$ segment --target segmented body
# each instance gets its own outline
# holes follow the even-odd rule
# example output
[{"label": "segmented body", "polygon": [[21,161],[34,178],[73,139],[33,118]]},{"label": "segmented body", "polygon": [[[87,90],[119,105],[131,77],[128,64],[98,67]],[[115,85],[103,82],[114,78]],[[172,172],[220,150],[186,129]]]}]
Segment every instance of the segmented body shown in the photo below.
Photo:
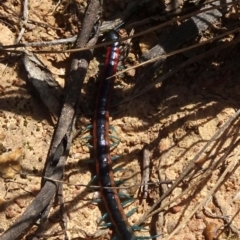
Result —
[{"label": "segmented body", "polygon": [[[112,45],[107,47],[107,52],[106,56],[104,73],[99,88],[94,116],[93,126],[94,150],[95,159],[96,165],[96,169],[98,177],[100,187],[101,195],[107,209],[107,211],[119,237],[124,240],[133,240],[137,239],[133,233],[132,229],[128,222],[122,206],[117,192],[115,188],[114,189],[115,185],[112,167],[112,161],[110,155],[109,130],[109,109],[110,97],[114,82],[115,77],[110,77],[116,73],[117,66],[119,59],[120,52],[118,39],[119,39],[118,33],[112,29],[107,36],[106,41],[116,41]],[[103,187],[111,187],[107,189]]]}]

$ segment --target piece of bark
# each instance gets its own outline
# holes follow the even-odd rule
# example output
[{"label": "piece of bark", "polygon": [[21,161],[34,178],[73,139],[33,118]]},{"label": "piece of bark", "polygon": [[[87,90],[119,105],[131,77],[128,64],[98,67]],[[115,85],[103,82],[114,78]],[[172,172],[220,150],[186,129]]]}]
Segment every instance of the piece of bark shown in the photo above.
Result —
[{"label": "piece of bark", "polygon": [[61,108],[60,99],[62,91],[61,87],[58,83],[53,77],[51,73],[38,58],[34,55],[25,53],[23,57],[23,62],[26,70],[28,74],[28,78],[27,82],[32,86],[33,86],[35,90],[39,96],[44,105],[48,108],[49,112],[55,121],[56,121],[60,113]]}]

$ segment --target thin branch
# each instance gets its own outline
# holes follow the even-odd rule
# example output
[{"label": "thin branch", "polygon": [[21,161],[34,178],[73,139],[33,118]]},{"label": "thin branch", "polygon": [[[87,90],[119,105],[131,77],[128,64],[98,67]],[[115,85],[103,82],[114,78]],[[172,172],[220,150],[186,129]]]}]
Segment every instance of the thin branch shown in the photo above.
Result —
[{"label": "thin branch", "polygon": [[195,167],[195,163],[199,158],[204,151],[209,147],[212,142],[216,140],[216,139],[222,132],[226,130],[229,125],[240,115],[240,110],[239,110],[225,123],[224,124],[214,135],[195,156],[188,164],[182,172],[181,174],[176,180],[173,184],[167,191],[167,192],[163,194],[160,198],[144,215],[136,224],[136,225],[140,225],[143,222],[148,218],[154,214],[155,214],[160,211],[159,210],[155,211],[154,210],[164,199],[172,193],[172,192],[179,184]]},{"label": "thin branch", "polygon": [[139,97],[147,92],[158,84],[169,78],[173,76],[179,71],[184,68],[198,61],[202,61],[201,60],[225,49],[231,47],[240,42],[240,37],[237,37],[236,39],[230,42],[222,44],[223,45],[214,48],[208,51],[191,58],[188,60],[180,64],[176,67],[172,69],[167,73],[159,77],[149,84],[144,87],[143,90],[142,90],[131,96],[126,98],[122,101],[118,103],[113,105],[112,107],[115,107],[122,104],[130,101],[138,97]]},{"label": "thin branch", "polygon": [[208,193],[207,195],[191,212],[181,224],[173,230],[171,234],[164,239],[168,240],[172,238],[177,232],[185,226],[185,225],[194,215],[200,208],[204,207],[204,206],[210,197],[215,193],[217,189],[222,183],[225,179],[225,178],[232,170],[238,161],[240,152],[240,149],[238,149],[234,156],[232,160],[227,167],[214,186]]},{"label": "thin branch", "polygon": [[[196,14],[202,13],[223,7],[225,7],[233,4],[233,2],[229,2],[227,3],[226,3],[199,10],[185,15],[178,18],[175,18],[171,20],[153,27],[146,30],[133,35],[133,36],[121,38],[119,41],[122,42],[126,41],[126,40],[142,36],[152,32],[160,29],[164,27],[172,25],[174,23],[182,21],[189,18],[198,15]],[[106,42],[93,46],[89,47],[75,48],[67,50],[43,50],[33,51],[33,53],[43,54],[48,53],[67,53],[85,51],[85,50],[94,49],[102,47],[109,45],[110,45],[115,42],[113,41],[108,41],[110,42]],[[7,50],[10,52],[21,52],[23,51],[13,50]],[[219,2],[219,0],[215,0],[209,3]],[[0,49],[4,51],[6,51],[5,50],[2,46]],[[235,1],[239,3],[240,0]],[[5,46],[6,49],[9,46]]]},{"label": "thin branch", "polygon": [[[79,94],[83,80],[87,71],[88,63],[91,59],[92,56],[90,52],[84,53],[73,56],[73,61],[69,77],[66,84],[66,93],[63,106],[50,148],[45,169],[45,176],[50,177],[57,180],[61,180],[63,175],[65,162],[68,156],[69,150],[72,140],[72,130]],[[41,190],[22,215],[0,238],[0,240],[9,240],[16,239],[35,223],[37,219],[41,218],[42,213],[45,213],[45,209],[49,208],[51,201],[55,195],[60,183],[53,182],[45,179]],[[97,18],[96,12],[99,7],[99,0],[92,0],[90,3],[86,12],[84,21],[82,27],[83,28],[79,35],[77,46],[84,47],[87,43]],[[95,44],[97,40],[96,36],[89,44]],[[77,65],[73,63],[77,61]]]}]

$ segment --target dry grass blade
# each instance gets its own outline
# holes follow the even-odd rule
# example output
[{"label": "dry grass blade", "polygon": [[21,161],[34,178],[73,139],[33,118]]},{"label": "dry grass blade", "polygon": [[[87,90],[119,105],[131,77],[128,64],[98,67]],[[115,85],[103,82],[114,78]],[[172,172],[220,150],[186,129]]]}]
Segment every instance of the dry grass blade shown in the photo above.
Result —
[{"label": "dry grass blade", "polygon": [[[217,190],[221,184],[225,181],[225,177],[233,170],[237,163],[239,158],[240,153],[240,149],[238,149],[234,155],[231,161],[214,186],[208,193],[207,195],[195,208],[181,223],[170,235],[163,239],[167,240],[171,239],[171,237],[175,235],[178,231],[184,227],[189,220],[193,217],[195,213],[205,205],[209,199]],[[227,154],[225,154],[225,156],[223,159],[224,161],[226,156],[227,158]],[[239,144],[239,141],[238,142]]]},{"label": "dry grass blade", "polygon": [[[194,171],[196,161],[197,161],[204,152],[217,138],[221,134],[228,128],[233,121],[235,121],[240,114],[240,110],[238,110],[213,136],[204,146],[194,158],[190,161],[181,174],[175,181],[165,194],[163,194],[163,195],[144,215],[136,224],[136,225],[140,225],[142,223],[148,218],[161,211],[167,206],[170,204],[168,203],[164,205],[159,209],[155,210],[160,203],[168,196],[172,193],[172,192],[188,175],[193,169]],[[189,187],[184,194],[190,190],[194,187],[194,185]],[[176,202],[176,199],[172,200]],[[183,196],[183,193],[182,195],[179,196]]]},{"label": "dry grass blade", "polygon": [[[150,27],[149,29],[133,35],[129,37],[125,37],[120,40],[120,42],[124,42],[124,41],[142,36],[143,36],[154,31],[162,29],[164,27],[172,25],[173,23],[180,22],[191,17],[196,15],[200,13],[206,12],[212,10],[221,8],[232,5],[233,3],[233,2],[226,2],[228,3],[223,3],[217,6],[215,6],[196,11],[193,12],[177,18],[175,18],[164,23],[158,25],[154,27]],[[108,41],[110,42],[105,42],[94,46],[81,48],[77,48],[65,50],[42,50],[33,51],[31,52],[41,54],[50,53],[48,54],[55,53],[67,53],[78,52],[87,50],[92,49],[94,49],[107,46],[115,42],[113,41]],[[9,48],[13,48],[22,47],[21,43],[20,45],[16,44],[16,45],[5,46],[1,46],[1,50],[5,51]],[[13,50],[7,50],[10,52],[21,52],[23,51]],[[211,4],[218,1],[216,0],[208,2],[208,4]],[[239,0],[234,2],[238,4]]]},{"label": "dry grass blade", "polygon": [[168,57],[173,56],[177,54],[186,52],[186,51],[194,49],[204,45],[212,42],[223,38],[229,35],[234,34],[239,32],[240,28],[236,28],[236,29],[231,30],[212,38],[207,40],[200,43],[194,44],[190,46],[182,48],[178,50],[171,52],[167,54],[164,54],[160,56],[146,61],[136,65],[137,66],[130,67],[121,71],[120,71],[115,75],[114,75],[111,77],[115,76],[120,75],[126,72],[146,65],[154,62],[158,60],[167,58]]},{"label": "dry grass blade", "polygon": [[128,102],[136,98],[141,96],[147,92],[158,84],[173,76],[182,69],[192,64],[210,56],[227,48],[231,47],[240,42],[240,38],[239,37],[234,40],[230,42],[224,44],[220,46],[214,48],[208,51],[191,58],[188,60],[182,63],[176,67],[172,69],[167,73],[157,78],[152,82],[145,86],[143,90],[137,90],[139,91],[135,94],[131,96],[126,98],[120,102],[116,104],[113,105],[113,107],[115,107]]}]

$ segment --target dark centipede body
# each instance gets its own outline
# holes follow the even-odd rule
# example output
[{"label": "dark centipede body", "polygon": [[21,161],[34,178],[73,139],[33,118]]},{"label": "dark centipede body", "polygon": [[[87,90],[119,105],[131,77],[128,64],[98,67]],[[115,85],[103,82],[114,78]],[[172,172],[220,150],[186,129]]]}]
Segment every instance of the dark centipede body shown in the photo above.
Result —
[{"label": "dark centipede body", "polygon": [[[110,157],[109,128],[109,109],[110,97],[114,82],[115,77],[110,77],[115,74],[119,58],[120,51],[119,48],[119,42],[117,41],[119,37],[117,32],[112,30],[108,33],[106,41],[116,41],[112,45],[107,47],[107,51],[105,63],[105,67],[103,77],[100,84],[94,116],[93,124],[94,152],[96,165],[96,169],[99,181],[101,195],[111,220],[119,237],[124,240],[135,240],[137,239],[133,232],[131,227],[128,222],[115,187],[115,185],[112,168],[112,161]],[[107,189],[103,187],[112,187]]]}]

